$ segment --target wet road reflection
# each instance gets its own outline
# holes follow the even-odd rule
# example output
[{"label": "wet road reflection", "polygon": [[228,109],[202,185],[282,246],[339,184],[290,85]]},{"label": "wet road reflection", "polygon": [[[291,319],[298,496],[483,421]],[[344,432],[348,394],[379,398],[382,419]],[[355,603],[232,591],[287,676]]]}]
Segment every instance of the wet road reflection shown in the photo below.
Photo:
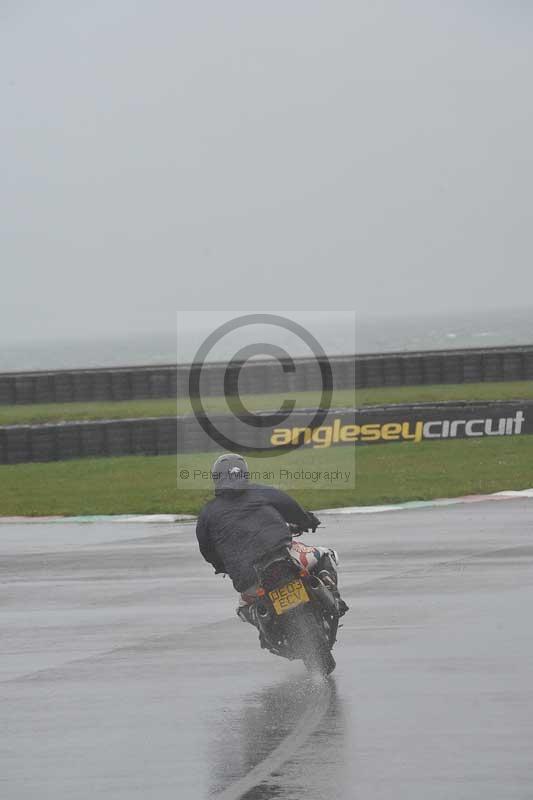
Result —
[{"label": "wet road reflection", "polygon": [[[289,735],[302,728],[302,741],[310,740],[314,751],[313,760],[323,761],[328,776],[332,766],[341,767],[344,760],[344,715],[334,677],[325,680],[310,678],[303,669],[300,674],[244,697],[238,707],[223,709],[221,717],[211,732],[209,750],[211,773],[211,796],[215,797],[261,764],[265,764],[265,770],[271,774],[240,797],[252,800],[275,797],[288,798],[287,787],[278,778],[299,749]],[[325,695],[324,711],[312,724],[311,729],[307,729],[309,713]],[[283,766],[269,763],[271,756],[280,747],[282,752]],[[324,784],[316,787],[316,797],[323,797]],[[315,797],[305,783],[306,797]],[[305,787],[295,786],[295,795]]]}]

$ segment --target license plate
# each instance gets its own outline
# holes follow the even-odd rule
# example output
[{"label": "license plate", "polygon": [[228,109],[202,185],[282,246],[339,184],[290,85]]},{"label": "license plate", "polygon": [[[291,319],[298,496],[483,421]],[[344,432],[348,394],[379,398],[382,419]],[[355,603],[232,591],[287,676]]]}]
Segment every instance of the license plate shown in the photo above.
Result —
[{"label": "license plate", "polygon": [[301,580],[295,580],[278,589],[270,591],[269,595],[274,607],[276,614],[280,615],[289,610],[309,601],[309,596]]}]

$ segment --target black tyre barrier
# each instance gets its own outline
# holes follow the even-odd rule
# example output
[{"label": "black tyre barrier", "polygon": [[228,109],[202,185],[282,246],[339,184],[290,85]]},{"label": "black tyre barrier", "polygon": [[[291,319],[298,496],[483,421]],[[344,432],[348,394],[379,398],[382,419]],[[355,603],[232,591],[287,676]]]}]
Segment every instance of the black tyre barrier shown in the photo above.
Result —
[{"label": "black tyre barrier", "polygon": [[[398,353],[330,357],[334,388],[340,389],[500,381],[533,380],[533,346]],[[0,374],[0,404],[24,404],[158,399],[188,396],[190,365],[164,365],[82,370]],[[288,391],[321,390],[321,375],[315,359],[294,359],[297,371],[285,374],[276,360],[249,361],[243,366],[240,381],[240,394],[257,394]],[[222,396],[226,364],[215,363],[204,365],[203,396]]]}]

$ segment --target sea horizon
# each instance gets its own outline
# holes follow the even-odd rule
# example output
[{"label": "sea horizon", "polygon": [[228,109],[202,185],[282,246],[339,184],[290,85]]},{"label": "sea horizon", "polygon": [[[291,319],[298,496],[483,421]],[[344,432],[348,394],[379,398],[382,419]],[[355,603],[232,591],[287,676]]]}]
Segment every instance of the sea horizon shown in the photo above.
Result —
[{"label": "sea horizon", "polygon": [[[338,324],[334,318],[313,327],[312,332],[328,355],[342,355],[451,349],[529,345],[533,344],[533,309],[479,312],[451,312],[447,314],[420,315],[411,317],[357,316],[355,328],[345,317]],[[108,336],[90,339],[70,339],[11,343],[0,349],[0,372],[75,369],[178,363],[188,363],[193,360],[202,336],[212,332],[206,328],[203,332],[196,331],[194,336],[180,330],[179,345],[176,331]],[[286,340],[287,351],[294,357],[309,355],[306,345]],[[233,357],[234,349],[219,349],[210,360],[224,360]]]}]

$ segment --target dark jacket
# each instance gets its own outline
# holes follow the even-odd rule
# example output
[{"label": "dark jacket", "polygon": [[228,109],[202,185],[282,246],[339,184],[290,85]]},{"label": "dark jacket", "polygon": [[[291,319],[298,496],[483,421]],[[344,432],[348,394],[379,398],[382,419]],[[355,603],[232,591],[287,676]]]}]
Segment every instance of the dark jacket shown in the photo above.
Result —
[{"label": "dark jacket", "polygon": [[291,522],[304,529],[310,526],[309,516],[296,501],[284,492],[266,485],[248,484],[244,489],[220,492],[201,510],[196,530],[200,550],[205,560],[212,564],[217,572],[225,572],[230,576],[237,591],[242,592],[257,582],[253,566],[264,554],[283,546],[289,546],[292,538],[286,523]]}]

